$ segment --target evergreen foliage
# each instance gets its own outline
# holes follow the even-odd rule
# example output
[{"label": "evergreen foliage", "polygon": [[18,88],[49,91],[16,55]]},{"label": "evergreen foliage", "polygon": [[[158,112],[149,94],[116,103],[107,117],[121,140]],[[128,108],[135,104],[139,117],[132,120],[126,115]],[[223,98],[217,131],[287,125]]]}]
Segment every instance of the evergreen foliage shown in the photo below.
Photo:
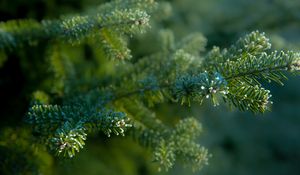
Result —
[{"label": "evergreen foliage", "polygon": [[[21,139],[12,139],[6,134],[1,134],[0,147],[4,150],[16,149],[14,156],[6,160],[7,154],[0,158],[2,172],[7,174],[12,169],[14,159],[22,161],[19,165],[22,169],[16,169],[16,174],[21,174],[29,171],[40,175],[41,168],[38,164],[38,154],[46,154],[52,161],[52,155],[58,159],[73,159],[86,145],[88,138],[101,132],[108,137],[121,136],[125,139],[129,136],[144,147],[150,148],[153,160],[158,166],[158,170],[170,171],[176,162],[181,162],[184,166],[194,171],[198,171],[208,164],[211,155],[208,150],[197,141],[202,131],[202,126],[195,117],[172,118],[169,122],[167,114],[161,115],[156,111],[158,106],[166,104],[170,105],[181,104],[179,108],[186,109],[193,105],[200,105],[208,99],[214,107],[222,103],[228,104],[230,108],[236,108],[242,111],[248,110],[256,114],[269,110],[272,104],[270,91],[265,88],[266,83],[274,82],[283,85],[283,81],[287,79],[287,74],[298,75],[300,71],[300,53],[290,51],[272,50],[270,42],[266,34],[256,31],[247,34],[239,39],[228,48],[212,47],[207,47],[207,39],[200,33],[191,33],[177,42],[178,36],[168,29],[160,29],[165,19],[156,14],[168,13],[171,4],[164,2],[155,2],[151,0],[115,0],[86,11],[82,14],[63,16],[57,19],[39,21],[32,19],[11,20],[0,23],[0,65],[9,60],[15,52],[26,55],[24,50],[42,48],[39,52],[43,65],[37,70],[31,70],[29,64],[23,63],[24,67],[42,77],[42,81],[35,87],[29,90],[31,94],[31,101],[25,117],[24,136],[14,136]],[[147,51],[138,52],[139,46],[133,47],[135,42],[144,39],[142,34],[154,32],[155,36]],[[32,153],[31,142],[37,147],[41,153]],[[25,164],[31,153],[37,158]],[[52,154],[48,154],[43,148],[47,149]],[[15,146],[10,148],[10,143]],[[23,62],[32,60],[28,59]]]}]

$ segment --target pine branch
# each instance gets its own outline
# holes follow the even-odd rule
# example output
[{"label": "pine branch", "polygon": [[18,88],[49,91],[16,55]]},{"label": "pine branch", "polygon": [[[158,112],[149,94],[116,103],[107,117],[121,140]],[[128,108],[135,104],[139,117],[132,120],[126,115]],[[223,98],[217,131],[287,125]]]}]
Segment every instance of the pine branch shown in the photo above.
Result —
[{"label": "pine branch", "polygon": [[[168,171],[178,161],[187,167],[195,171],[200,170],[208,164],[209,154],[206,148],[197,143],[197,139],[203,130],[201,124],[193,117],[179,119],[173,116],[172,121],[166,124],[160,118],[162,114],[157,115],[154,111],[158,108],[149,108],[156,104],[161,103],[166,99],[170,102],[190,105],[195,102],[200,104],[206,99],[210,99],[214,106],[218,105],[221,98],[231,107],[235,107],[242,111],[250,110],[255,113],[262,113],[268,110],[272,103],[270,91],[262,87],[261,80],[282,84],[286,77],[285,72],[299,73],[300,69],[300,53],[271,51],[271,44],[265,34],[257,31],[251,33],[240,39],[228,49],[221,50],[215,46],[205,57],[203,54],[207,41],[201,33],[193,33],[175,43],[175,34],[170,30],[153,31],[159,42],[153,49],[158,52],[145,57],[151,50],[134,52],[134,55],[142,55],[144,58],[137,58],[129,62],[122,61],[122,64],[114,65],[114,60],[127,60],[133,57],[128,46],[128,38],[136,34],[144,32],[149,26],[150,13],[156,8],[162,10],[155,16],[168,16],[171,12],[170,4],[162,3],[158,8],[153,0],[116,0],[92,9],[82,14],[63,16],[59,19],[38,21],[34,20],[13,20],[0,23],[0,65],[12,51],[14,52],[23,47],[45,44],[51,44],[47,53],[50,70],[53,77],[45,80],[46,88],[33,92],[33,100],[26,116],[26,120],[31,126],[33,133],[43,145],[60,158],[73,158],[84,146],[89,134],[101,131],[108,137],[129,134],[141,144],[150,148],[153,152],[153,161],[159,165],[159,170]],[[3,142],[0,137],[0,149],[4,144],[5,150],[11,145],[20,154],[34,154],[31,147],[29,152],[18,148],[19,142]],[[59,49],[65,43],[69,46],[84,43],[84,52],[71,52],[79,47]],[[76,58],[62,57],[65,52]],[[91,59],[80,59],[82,53]],[[25,142],[26,150],[30,145],[26,137]],[[102,62],[106,70],[99,69]],[[171,24],[162,22],[159,27]],[[135,48],[138,42],[134,42],[131,48]],[[77,74],[75,68],[80,68]],[[107,73],[107,69],[112,69]]]},{"label": "pine branch", "polygon": [[265,37],[264,33],[260,33],[257,31],[251,33],[240,39],[236,44],[231,46],[229,50],[225,49],[221,52],[219,48],[215,47],[208,53],[203,69],[212,71],[216,71],[220,73],[228,83],[228,93],[224,97],[225,102],[228,102],[231,106],[235,106],[242,111],[246,110],[250,110],[255,113],[262,113],[266,111],[272,102],[268,101],[271,96],[269,91],[261,87],[261,80],[269,82],[274,82],[283,85],[283,80],[286,80],[285,72],[297,73],[300,69],[300,57],[299,53],[278,51],[274,51],[269,54],[267,52],[271,47],[269,40]]},{"label": "pine branch", "polygon": [[203,99],[211,97],[212,101],[214,105],[218,105],[218,102],[216,98],[217,93],[226,94],[227,92],[227,83],[223,77],[219,74],[214,72],[213,76],[206,72],[194,75],[190,74],[183,75],[176,78],[175,82],[152,86],[145,87],[132,91],[122,94],[116,95],[113,101],[137,95],[142,95],[147,92],[164,91],[162,94],[169,94],[173,97],[175,101],[181,101],[181,104],[187,103],[190,105],[192,101],[196,101],[202,103]]},{"label": "pine branch", "polygon": [[[300,66],[298,53],[289,52],[273,52],[269,54],[265,53],[269,46],[265,37],[256,33],[252,33],[244,39],[239,39],[237,46],[233,45],[227,52],[226,48],[221,52],[215,47],[206,57],[207,64],[198,53],[204,48],[196,49],[195,44],[206,43],[200,35],[196,40],[193,36],[185,39],[179,44],[165,43],[169,49],[145,58],[132,65],[128,63],[124,66],[131,65],[128,71],[120,74],[117,82],[113,83],[108,87],[103,87],[97,90],[90,91],[66,100],[62,106],[33,105],[28,114],[28,122],[34,125],[34,130],[43,137],[50,149],[60,156],[73,157],[83,146],[88,132],[101,131],[110,137],[111,133],[124,135],[125,130],[132,126],[128,122],[130,117],[134,126],[130,133],[143,144],[151,147],[154,151],[154,160],[159,163],[161,168],[167,170],[173,166],[176,160],[181,159],[185,164],[195,170],[199,170],[206,164],[209,157],[207,150],[194,142],[202,127],[193,119],[182,120],[174,127],[168,127],[155,117],[142,103],[146,101],[149,105],[160,102],[165,98],[182,104],[196,102],[201,103],[206,98],[210,98],[214,105],[219,105],[219,97],[223,97],[225,102],[243,111],[250,110],[255,113],[261,113],[266,111],[270,105],[270,91],[261,87],[259,79],[270,80],[280,83],[284,76],[282,71],[298,72]],[[121,112],[116,112],[105,108],[110,105],[117,107]],[[109,49],[113,49],[119,42],[111,40]],[[112,39],[109,32],[103,30],[105,39]],[[173,42],[169,37],[168,41]]]},{"label": "pine branch", "polygon": [[257,31],[255,31],[238,40],[236,44],[231,46],[229,50],[225,49],[222,52],[218,47],[213,48],[211,52],[207,55],[205,64],[204,69],[216,71],[223,75],[228,82],[230,79],[241,78],[251,84],[254,83],[258,83],[258,79],[263,79],[269,81],[274,81],[282,85],[282,80],[287,78],[283,75],[283,71],[287,71],[294,72],[299,70],[299,63],[300,57],[299,53],[295,53],[290,51],[286,53],[275,51],[269,54],[265,52],[269,50],[271,46],[268,39],[266,38],[264,33],[260,33]]},{"label": "pine branch", "polygon": [[249,110],[255,113],[264,113],[269,108],[272,103],[272,102],[268,100],[272,97],[271,96],[270,91],[258,86],[258,85],[253,86],[240,81],[232,81],[234,82],[230,82],[228,94],[224,97],[224,101],[228,103],[230,106],[234,106],[238,108],[239,110],[244,111]]},{"label": "pine branch", "polygon": [[196,171],[201,169],[206,165],[210,156],[205,148],[196,143],[196,140],[202,131],[202,127],[200,123],[194,118],[187,118],[179,121],[174,127],[170,127],[165,125],[156,117],[155,113],[146,108],[141,102],[137,101],[133,103],[129,100],[121,102],[122,109],[126,111],[132,118],[134,122],[134,126],[130,132],[135,139],[140,143],[145,146],[150,147],[153,151],[153,159],[159,166],[158,170],[161,171],[162,170],[167,171],[174,166],[176,160],[182,161],[183,164],[191,168]]},{"label": "pine branch", "polygon": [[[172,97],[173,100],[178,100],[174,92],[173,92],[176,81],[181,78],[188,78],[194,76],[206,78],[204,75],[209,76],[207,72],[200,75],[202,73],[191,73],[189,70],[200,65],[202,60],[199,57],[199,53],[204,50],[204,48],[206,41],[202,34],[196,33],[189,35],[177,43],[172,43],[172,33],[169,31],[162,31],[162,40],[170,40],[161,42],[170,46],[161,46],[169,49],[163,51],[141,59],[136,63],[127,72],[120,74],[121,78],[120,88],[119,92],[114,93],[115,95],[114,100],[117,100],[137,95],[147,100],[150,105],[156,101],[160,102],[163,100],[163,96]],[[126,84],[128,89],[121,86]],[[130,79],[134,80],[132,82],[128,81]],[[207,86],[207,84],[203,84],[203,86]],[[170,39],[165,38],[167,37],[171,37]]]},{"label": "pine branch", "polygon": [[[168,97],[173,97],[173,100],[189,104],[193,101],[197,101],[201,103],[203,99],[211,97],[214,105],[219,104],[218,99],[214,92],[219,92],[230,105],[238,107],[241,111],[250,110],[255,113],[264,113],[272,103],[268,100],[271,96],[269,91],[261,87],[260,80],[265,80],[269,82],[273,81],[281,84],[286,77],[283,71],[298,72],[300,69],[299,63],[300,57],[298,53],[290,52],[284,53],[275,51],[269,54],[264,52],[271,48],[268,40],[264,35],[257,32],[253,32],[240,40],[227,51],[225,48],[221,53],[218,48],[214,48],[207,56],[208,63],[205,62],[201,69],[208,70],[213,73],[190,73],[186,75],[178,75],[174,80],[172,77],[175,73],[171,73],[171,78],[167,79],[147,88],[143,87],[128,93],[117,95],[116,100],[136,95],[140,95],[146,92],[159,91]],[[179,68],[175,67],[169,72],[176,71],[182,74],[188,69],[182,69],[188,61],[183,61],[182,64],[178,64]],[[182,58],[178,60],[189,60],[184,56],[191,58],[189,55],[182,55],[177,51],[174,58]],[[157,82],[159,78],[153,79],[152,77],[152,82]],[[175,59],[174,63],[180,63]],[[181,69],[184,71],[179,71]],[[157,71],[161,73],[158,69]]]},{"label": "pine branch", "polygon": [[102,29],[99,34],[100,41],[102,41],[102,45],[101,45],[103,49],[107,54],[111,60],[115,59],[120,60],[130,59],[132,57],[130,53],[131,52],[128,48],[127,46],[127,42],[117,33],[111,30],[103,29]]},{"label": "pine branch", "polygon": [[[95,35],[101,29],[108,29],[116,31],[123,34],[127,34],[131,35],[138,32],[142,32],[148,26],[149,16],[146,12],[138,8],[141,5],[135,5],[135,9],[129,6],[123,7],[120,9],[105,5],[107,14],[100,11],[90,14],[73,16],[71,17],[63,17],[59,20],[45,20],[40,23],[34,20],[16,20],[0,23],[0,49],[7,49],[11,50],[26,45],[35,45],[42,42],[53,40],[67,41],[72,44],[78,43],[88,37]],[[149,6],[153,5],[153,1],[147,1]],[[136,1],[129,1],[139,4],[142,2],[139,0]]]},{"label": "pine branch", "polygon": [[100,110],[95,109],[91,106],[85,106],[82,104],[79,106],[73,106],[41,105],[34,105],[30,108],[26,118],[27,122],[34,126],[34,130],[40,137],[42,142],[45,142],[51,151],[54,151],[56,155],[66,157],[72,158],[79,150],[83,148],[87,135],[87,133],[95,131],[101,131],[105,133],[109,138],[112,132],[117,135],[124,135],[125,130],[132,126],[127,122],[129,121],[125,114],[121,112],[115,112],[111,110],[106,110],[104,109]]},{"label": "pine branch", "polygon": [[268,55],[265,53],[263,53],[257,57],[249,55],[243,59],[239,59],[235,62],[228,61],[222,64],[222,69],[220,66],[220,72],[227,76],[226,78],[227,80],[240,78],[248,78],[253,79],[254,82],[258,82],[258,79],[266,80],[270,82],[273,81],[283,85],[282,80],[286,79],[282,71],[288,71],[293,72],[299,70],[299,64],[300,56],[298,53],[290,52],[284,53],[283,51],[278,54],[276,51]]}]

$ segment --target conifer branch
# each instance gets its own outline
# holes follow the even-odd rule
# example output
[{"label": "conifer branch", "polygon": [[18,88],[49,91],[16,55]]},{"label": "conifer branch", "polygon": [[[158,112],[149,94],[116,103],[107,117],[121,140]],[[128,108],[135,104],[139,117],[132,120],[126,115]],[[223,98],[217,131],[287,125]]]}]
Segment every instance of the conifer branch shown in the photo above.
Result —
[{"label": "conifer branch", "polygon": [[[156,3],[152,0],[115,0],[89,10],[82,14],[62,16],[58,19],[37,21],[32,19],[12,20],[5,22],[0,22],[0,64],[14,52],[19,56],[17,50],[23,47],[45,45],[40,54],[45,54],[47,59],[42,68],[50,66],[50,70],[41,70],[50,77],[42,78],[45,82],[34,84],[41,88],[32,93],[33,99],[26,115],[26,122],[31,126],[24,134],[24,142],[27,150],[18,148],[19,143],[11,136],[12,131],[7,134],[4,142],[0,134],[0,149],[10,147],[23,156],[29,157],[34,151],[30,144],[29,130],[38,140],[39,146],[47,147],[49,151],[59,158],[72,158],[83,149],[89,134],[102,131],[108,138],[113,135],[122,136],[129,135],[143,146],[148,147],[152,150],[153,161],[158,164],[160,170],[167,171],[173,167],[177,161],[196,172],[207,165],[210,157],[208,150],[199,144],[197,140],[202,131],[202,125],[193,117],[179,118],[173,116],[172,121],[165,124],[160,112],[154,105],[167,101],[189,106],[194,103],[201,103],[208,98],[214,106],[218,105],[221,99],[231,107],[244,111],[249,110],[254,113],[263,113],[268,110],[272,103],[271,98],[271,92],[263,87],[262,81],[282,83],[287,78],[285,72],[300,73],[300,54],[295,52],[271,51],[271,44],[265,34],[255,31],[241,38],[227,49],[214,48],[204,55],[207,39],[200,33],[192,33],[177,42],[175,35],[170,29],[156,30],[151,41],[158,41],[152,48],[140,49],[140,38],[129,43],[129,39],[134,35],[145,32],[149,26],[150,14],[156,17],[165,19],[166,14],[171,14],[171,8],[169,3]],[[164,21],[152,28],[172,25]],[[39,80],[35,78],[28,78],[28,82]],[[143,57],[126,61],[138,55]],[[115,64],[114,60],[122,60],[121,63]],[[156,14],[152,12],[158,9],[162,10]],[[15,165],[13,160],[9,159],[10,164]],[[137,52],[129,50],[137,47]],[[20,62],[20,67],[24,66],[25,62]],[[38,63],[32,67],[40,67]]]},{"label": "conifer branch", "polygon": [[[226,102],[242,110],[250,110],[255,113],[266,111],[271,103],[269,99],[271,96],[269,91],[262,88],[256,77],[261,77],[267,80],[271,79],[278,82],[282,79],[271,72],[286,70],[293,71],[299,71],[299,59],[298,54],[291,52],[286,53],[282,52],[278,53],[274,52],[268,55],[259,47],[250,46],[245,50],[251,53],[246,54],[242,51],[238,51],[238,54],[225,51],[223,53],[217,54],[211,52],[208,57],[212,59],[218,59],[232,55],[239,55],[243,57],[239,58],[233,56],[231,60],[227,60],[220,64],[214,69],[208,69],[212,72],[189,72],[187,68],[181,68],[179,62],[183,60],[188,60],[189,54],[185,54],[183,50],[174,54],[171,52],[169,57],[173,63],[178,66],[168,68],[168,79],[162,80],[155,76],[155,72],[150,76],[143,80],[139,80],[136,90],[126,89],[122,91],[113,93],[109,97],[95,98],[106,91],[88,94],[84,97],[75,98],[72,106],[46,106],[36,105],[31,108],[28,114],[29,118],[29,122],[35,125],[35,131],[49,139],[51,149],[56,151],[58,155],[62,155],[72,157],[84,144],[86,133],[92,130],[100,130],[109,136],[112,133],[123,135],[125,128],[132,126],[127,123],[127,118],[124,113],[103,110],[103,106],[109,103],[136,96],[149,99],[157,93],[161,94],[175,101],[189,104],[193,101],[201,103],[206,98],[211,98],[214,105],[219,105],[219,96],[223,97]],[[163,166],[170,167],[173,161],[172,155],[163,155],[169,151],[164,153],[160,152],[166,147],[171,148],[171,145],[166,146],[163,141],[167,138],[162,137],[161,141],[149,144],[158,146],[155,154],[163,156],[156,160],[165,162]],[[244,42],[241,38],[238,43],[251,43],[251,37],[247,36]],[[155,133],[165,135],[156,131],[148,130],[146,126],[143,126],[145,132]],[[240,50],[232,46],[229,50],[234,51]],[[191,152],[185,152],[186,158]],[[238,44],[238,47],[245,47]],[[269,44],[264,44],[267,48]],[[193,52],[193,48],[188,52]],[[138,82],[134,81],[135,85]],[[257,39],[258,36],[253,38]],[[255,36],[259,34],[255,33]]]},{"label": "conifer branch", "polygon": [[271,96],[269,91],[262,88],[260,80],[264,80],[268,82],[275,82],[283,85],[283,80],[288,79],[284,74],[285,71],[293,72],[299,72],[300,68],[299,63],[300,57],[299,53],[295,53],[290,51],[286,53],[282,51],[278,53],[277,51],[267,54],[266,52],[271,46],[268,39],[262,34],[256,31],[251,33],[243,38],[239,39],[239,41],[228,50],[225,49],[221,52],[216,46],[208,55],[207,57],[210,61],[205,65],[210,69],[220,72],[228,82],[229,93],[224,97],[225,102],[229,102],[230,106],[235,106],[241,110],[250,110],[255,113],[262,113],[266,111],[272,102],[268,100]]},{"label": "conifer branch", "polygon": [[149,147],[153,149],[153,159],[159,166],[158,170],[161,171],[162,170],[167,171],[172,168],[177,160],[182,162],[186,166],[191,168],[196,171],[201,169],[208,164],[208,160],[210,156],[205,148],[201,146],[195,141],[200,134],[201,134],[202,128],[201,124],[194,118],[191,117],[180,120],[174,127],[170,127],[165,125],[156,117],[155,113],[151,111],[147,108],[141,103],[137,101],[132,103],[129,99],[122,102],[122,107],[133,119],[135,124],[130,132],[135,139],[139,141],[143,145]]},{"label": "conifer branch", "polygon": [[[219,97],[223,97],[225,102],[243,111],[250,110],[255,113],[265,112],[271,104],[269,100],[271,96],[269,91],[261,87],[259,79],[272,80],[279,83],[285,77],[281,71],[286,70],[293,72],[299,71],[299,55],[292,52],[273,52],[269,54],[265,53],[269,46],[266,38],[255,31],[239,41],[229,49],[221,51],[215,47],[207,56],[205,61],[200,57],[199,51],[203,50],[206,41],[198,34],[184,39],[178,44],[167,44],[165,51],[140,60],[127,72],[119,75],[123,81],[111,85],[112,89],[105,87],[101,90],[91,91],[68,100],[62,106],[48,105],[33,105],[28,112],[28,122],[33,124],[35,132],[39,133],[42,139],[56,155],[64,157],[73,157],[84,145],[88,132],[103,131],[108,137],[113,133],[117,135],[124,135],[125,130],[132,126],[128,121],[130,117],[134,127],[130,132],[135,138],[145,145],[150,146],[154,152],[154,159],[162,169],[167,170],[172,167],[177,159],[182,159],[185,164],[195,170],[201,169],[207,162],[209,155],[206,149],[193,141],[201,130],[200,125],[193,118],[180,121],[174,128],[166,126],[143,106],[138,107],[145,98],[150,104],[159,101],[165,97],[182,104],[195,102],[202,103],[203,99],[210,98],[214,105],[219,105]],[[100,33],[108,43],[107,52],[115,54],[111,57],[118,57],[119,52],[113,48],[120,48],[120,40],[109,30],[103,29]],[[123,112],[118,112],[105,109],[109,105],[115,106]],[[138,102],[133,106],[129,105],[134,103],[124,103],[131,98]],[[200,49],[194,46],[198,44]],[[149,62],[154,63],[149,66]],[[120,58],[124,58],[124,54]]]},{"label": "conifer branch", "polygon": [[39,135],[42,140],[47,143],[50,150],[54,151],[56,155],[66,157],[72,158],[79,150],[83,148],[86,137],[88,132],[97,131],[101,130],[103,132],[109,137],[113,133],[117,135],[124,135],[125,130],[131,126],[128,121],[129,121],[125,114],[121,112],[115,112],[110,110],[100,109],[96,109],[92,107],[84,107],[84,105],[78,106],[68,106],[46,105],[33,105],[29,110],[26,121],[34,126],[34,131]]},{"label": "conifer branch", "polygon": [[299,61],[300,57],[299,53],[295,53],[290,51],[286,53],[282,51],[281,52],[275,51],[269,54],[265,52],[272,48],[268,38],[266,38],[264,33],[260,33],[257,31],[255,31],[238,40],[236,44],[231,46],[228,50],[226,48],[222,51],[216,47],[212,49],[207,56],[204,67],[218,72],[222,74],[228,81],[232,79],[239,78],[244,78],[244,81],[251,80],[247,83],[258,83],[258,79],[263,79],[269,81],[274,81],[280,84],[282,84],[281,80],[287,78],[283,75],[282,71],[288,71],[292,72],[299,71]]},{"label": "conifer branch", "polygon": [[[14,20],[0,23],[0,49],[7,49],[11,50],[26,45],[35,45],[43,41],[56,40],[67,41],[72,44],[78,43],[87,37],[95,35],[100,29],[107,28],[125,34],[131,35],[137,32],[141,32],[148,26],[149,16],[146,11],[140,9],[141,0],[131,0],[132,4],[136,4],[134,9],[129,6],[121,6],[122,8],[118,9],[104,4],[103,8],[99,7],[100,11],[88,14],[69,17],[63,17],[59,20],[42,20],[40,23],[34,20]],[[151,7],[154,5],[153,1],[145,1],[147,5]],[[120,1],[117,2],[121,4]]]},{"label": "conifer branch", "polygon": [[[228,80],[238,78],[243,78],[248,77],[252,79],[262,79],[266,80],[270,82],[273,81],[283,85],[282,80],[287,78],[283,75],[283,71],[287,71],[294,72],[299,70],[299,66],[297,62],[299,62],[300,56],[298,53],[290,52],[287,53],[281,52],[279,54],[275,51],[268,55],[266,53],[262,53],[259,57],[248,55],[248,57],[243,59],[239,59],[235,62],[228,61],[223,64],[224,67],[219,70],[225,75],[227,75],[226,79]],[[256,82],[258,81],[252,80]]]},{"label": "conifer branch", "polygon": [[181,101],[181,104],[187,103],[190,105],[192,101],[196,101],[201,103],[204,98],[212,97],[213,105],[217,105],[218,103],[215,95],[218,93],[227,94],[227,83],[223,77],[219,74],[214,72],[213,76],[206,72],[198,74],[194,75],[187,74],[176,78],[175,82],[171,83],[165,83],[161,85],[147,87],[139,89],[123,94],[118,95],[112,100],[118,100],[124,98],[130,97],[136,95],[142,95],[147,92],[156,91],[161,91],[166,90],[168,94],[171,94],[175,101]]}]

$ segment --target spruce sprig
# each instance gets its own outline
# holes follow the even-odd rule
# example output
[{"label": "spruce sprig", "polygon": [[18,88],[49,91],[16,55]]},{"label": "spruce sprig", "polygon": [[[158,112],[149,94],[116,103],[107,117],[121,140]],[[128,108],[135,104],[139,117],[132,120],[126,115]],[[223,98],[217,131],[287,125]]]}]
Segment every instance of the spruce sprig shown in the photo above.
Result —
[{"label": "spruce sprig", "polygon": [[34,126],[33,129],[37,136],[39,136],[42,141],[46,142],[50,150],[55,152],[56,155],[64,157],[68,157],[72,158],[79,150],[83,148],[88,133],[99,131],[103,131],[109,138],[113,132],[113,134],[120,135],[124,136],[124,133],[127,128],[131,127],[129,120],[126,116],[126,114],[121,112],[115,112],[111,110],[101,109],[96,109],[91,106],[90,107],[82,105],[83,106],[69,106],[47,105],[43,105],[37,104],[32,106],[27,114],[26,121]]},{"label": "spruce sprig", "polygon": [[[13,50],[25,45],[36,45],[39,43],[52,40],[58,40],[64,42],[66,41],[72,44],[80,43],[81,42],[88,37],[93,37],[102,29],[110,29],[128,35],[132,35],[138,32],[143,32],[146,27],[147,29],[150,16],[148,14],[144,9],[138,8],[142,5],[135,5],[138,4],[142,4],[140,0],[133,1],[127,5],[132,4],[134,7],[128,6],[121,8],[114,8],[111,6],[104,5],[98,9],[106,9],[106,11],[96,11],[80,15],[68,16],[64,16],[57,20],[44,20],[40,22],[33,20],[13,20],[0,23],[0,50],[4,49]],[[156,4],[151,1],[144,1],[150,7]]]}]

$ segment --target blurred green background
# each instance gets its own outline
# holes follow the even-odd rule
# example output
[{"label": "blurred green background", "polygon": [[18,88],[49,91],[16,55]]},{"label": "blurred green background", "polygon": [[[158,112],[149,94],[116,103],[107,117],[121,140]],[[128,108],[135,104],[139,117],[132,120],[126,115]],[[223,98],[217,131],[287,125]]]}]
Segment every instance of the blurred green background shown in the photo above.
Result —
[{"label": "blurred green background", "polygon": [[[210,160],[210,164],[197,174],[216,175],[277,175],[300,174],[300,77],[291,77],[284,87],[272,84],[266,86],[273,92],[273,103],[272,112],[261,115],[231,111],[223,106],[214,108],[209,105],[198,106],[194,105],[187,112],[173,110],[175,106],[162,105],[158,110],[171,113],[169,115],[179,115],[183,116],[190,115],[197,117],[202,122],[204,130],[199,142],[208,148],[213,156]],[[208,40],[208,49],[215,45],[223,47],[227,47],[239,37],[248,32],[255,30],[263,31],[271,40],[274,49],[300,51],[300,0],[295,0],[169,0],[171,7],[165,6],[165,14],[156,14],[152,22],[154,26],[148,33],[133,40],[130,46],[135,56],[141,56],[151,52],[152,45],[148,44],[159,29],[172,29],[176,37],[182,37],[192,32],[202,32]],[[84,174],[88,175],[111,174],[194,174],[178,165],[168,173],[158,173],[155,166],[151,161],[150,150],[143,148],[130,139],[118,138],[108,139],[100,135],[96,135],[88,140],[87,146],[72,162],[59,162],[45,154],[40,155],[46,174]],[[0,77],[1,121],[0,125],[1,129],[11,126],[17,128],[23,124],[22,120],[29,104],[30,96],[46,75],[43,71],[44,60],[40,58],[38,48],[34,53],[29,50],[11,54],[8,59],[1,62]],[[65,14],[76,13],[106,1],[98,0],[0,0],[0,21],[6,21],[11,19],[32,18],[39,20],[44,19],[53,19]],[[155,21],[160,15],[164,15],[163,20]],[[16,165],[24,163],[21,159]],[[11,156],[17,153],[6,153]],[[7,169],[2,164],[0,168]],[[36,70],[31,73],[27,70]]]}]

